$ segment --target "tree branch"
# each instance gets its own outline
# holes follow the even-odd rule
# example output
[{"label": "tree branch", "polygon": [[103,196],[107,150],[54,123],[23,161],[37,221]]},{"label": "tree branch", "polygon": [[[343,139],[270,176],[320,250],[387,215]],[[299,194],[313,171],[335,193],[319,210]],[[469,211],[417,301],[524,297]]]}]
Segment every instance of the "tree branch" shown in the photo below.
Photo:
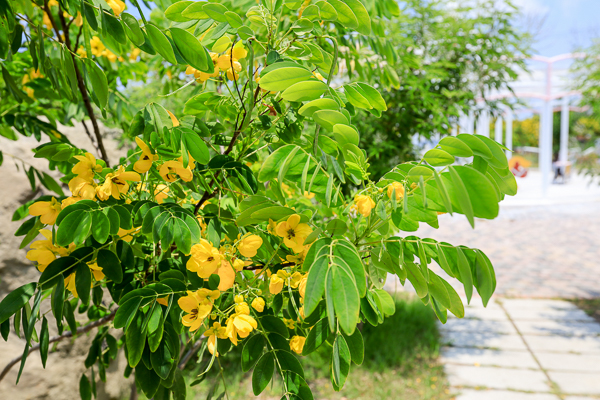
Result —
[{"label": "tree branch", "polygon": [[58,15],[62,25],[64,33],[65,44],[71,55],[73,62],[77,80],[79,90],[80,90],[85,107],[92,124],[97,144],[101,158],[105,161],[107,167],[110,167],[108,157],[103,142],[97,120],[94,113],[91,102],[80,71],[79,70],[75,56],[72,51],[70,39],[68,32],[68,28],[63,14],[59,11]]},{"label": "tree branch", "polygon": [[[76,331],[74,335],[72,331],[65,331],[62,335],[56,336],[49,338],[49,343],[52,343],[62,341],[63,339],[79,335],[87,332],[95,328],[103,325],[113,320],[118,309],[118,307],[108,315],[100,319],[82,327],[79,327]],[[23,355],[20,355],[9,362],[5,367],[0,374],[0,382],[3,379],[14,365],[21,361]],[[29,348],[29,355],[33,352],[40,349],[40,344],[38,344]]]}]

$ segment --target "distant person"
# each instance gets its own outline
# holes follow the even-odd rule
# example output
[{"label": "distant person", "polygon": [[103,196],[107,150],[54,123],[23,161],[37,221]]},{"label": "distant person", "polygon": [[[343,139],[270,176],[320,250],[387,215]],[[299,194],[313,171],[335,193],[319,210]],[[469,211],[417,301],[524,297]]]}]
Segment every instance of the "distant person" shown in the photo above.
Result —
[{"label": "distant person", "polygon": [[531,161],[530,161],[519,155],[515,155],[510,159],[508,164],[510,170],[514,176],[518,177],[523,178],[527,176],[528,170],[531,165]]}]

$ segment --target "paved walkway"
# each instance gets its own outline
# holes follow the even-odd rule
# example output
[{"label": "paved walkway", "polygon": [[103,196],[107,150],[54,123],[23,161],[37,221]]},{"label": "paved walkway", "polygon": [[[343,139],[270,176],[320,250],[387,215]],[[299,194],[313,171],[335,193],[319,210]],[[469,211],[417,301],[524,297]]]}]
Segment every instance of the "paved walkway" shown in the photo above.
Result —
[{"label": "paved walkway", "polygon": [[444,344],[441,360],[445,365],[450,383],[457,400],[591,400],[600,398],[600,325],[582,311],[569,302],[559,300],[497,299],[492,301],[485,310],[479,300],[473,299],[473,305],[467,308],[465,319],[450,318],[441,328],[444,335]]}]

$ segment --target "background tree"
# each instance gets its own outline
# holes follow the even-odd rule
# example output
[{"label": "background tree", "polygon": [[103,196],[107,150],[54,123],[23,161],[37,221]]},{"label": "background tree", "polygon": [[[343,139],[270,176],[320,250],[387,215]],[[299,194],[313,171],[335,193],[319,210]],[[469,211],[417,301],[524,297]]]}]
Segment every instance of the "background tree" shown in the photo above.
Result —
[{"label": "background tree", "polygon": [[[377,119],[365,113],[356,123],[362,133],[361,143],[370,155],[374,175],[378,177],[396,163],[415,159],[418,149],[413,146],[411,140],[417,135],[426,139],[435,134],[447,135],[461,113],[476,108],[476,98],[484,98],[491,90],[507,88],[509,83],[517,77],[517,71],[525,66],[523,58],[528,54],[529,36],[515,25],[515,18],[519,11],[508,3],[485,0],[459,4],[436,0],[409,0],[401,3],[401,14],[393,20],[387,40],[394,56],[387,67],[391,73],[380,81],[385,87],[392,86],[383,94],[390,111]],[[493,108],[497,102],[488,102]]]}]

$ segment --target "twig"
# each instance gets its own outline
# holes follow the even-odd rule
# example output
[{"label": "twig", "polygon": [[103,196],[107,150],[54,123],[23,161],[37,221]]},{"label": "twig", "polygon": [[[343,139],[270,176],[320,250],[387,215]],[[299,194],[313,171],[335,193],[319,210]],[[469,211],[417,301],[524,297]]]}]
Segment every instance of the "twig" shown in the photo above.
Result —
[{"label": "twig", "polygon": [[[49,343],[52,343],[62,341],[63,339],[79,335],[87,332],[95,328],[103,325],[113,320],[116,314],[117,308],[108,315],[85,326],[77,328],[74,336],[73,331],[65,331],[62,335],[56,336],[49,338]],[[8,363],[5,367],[0,374],[0,382],[4,378],[11,368],[16,364],[21,361],[22,355],[15,358]],[[38,344],[29,348],[29,355],[33,352],[40,349],[40,344]]]},{"label": "twig", "polygon": [[64,15],[59,11],[58,15],[63,27],[65,44],[72,57],[77,80],[79,90],[80,90],[85,107],[92,124],[94,132],[96,138],[97,146],[100,151],[100,156],[105,162],[107,167],[110,167],[108,156],[104,146],[97,120],[95,116],[87,90],[83,81],[83,78],[79,69],[74,55],[72,51],[70,39]]},{"label": "twig", "polygon": [[192,347],[183,357],[181,361],[178,366],[179,369],[183,370],[183,369],[193,354],[199,349],[202,344],[204,340],[204,336],[203,335]]}]

